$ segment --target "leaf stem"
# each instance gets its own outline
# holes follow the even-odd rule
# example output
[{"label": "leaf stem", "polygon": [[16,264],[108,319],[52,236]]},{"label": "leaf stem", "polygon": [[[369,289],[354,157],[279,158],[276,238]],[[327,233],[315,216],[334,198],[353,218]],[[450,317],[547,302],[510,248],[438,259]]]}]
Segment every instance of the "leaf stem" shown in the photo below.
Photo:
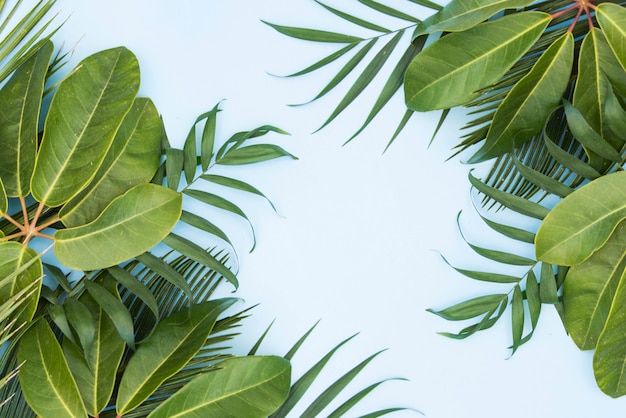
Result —
[{"label": "leaf stem", "polygon": [[7,213],[2,214],[2,216],[8,221],[17,227],[20,231],[25,232],[26,230],[26,228]]},{"label": "leaf stem", "polygon": [[577,4],[573,4],[568,7],[552,14],[550,15],[552,20],[553,20],[575,9],[579,8],[579,5]]},{"label": "leaf stem", "polygon": [[23,196],[19,196],[19,200],[22,209],[24,229],[29,229],[29,225],[28,212],[25,200]]},{"label": "leaf stem", "polygon": [[33,229],[37,232],[38,232],[54,224],[55,223],[60,221],[60,217],[56,216]]}]

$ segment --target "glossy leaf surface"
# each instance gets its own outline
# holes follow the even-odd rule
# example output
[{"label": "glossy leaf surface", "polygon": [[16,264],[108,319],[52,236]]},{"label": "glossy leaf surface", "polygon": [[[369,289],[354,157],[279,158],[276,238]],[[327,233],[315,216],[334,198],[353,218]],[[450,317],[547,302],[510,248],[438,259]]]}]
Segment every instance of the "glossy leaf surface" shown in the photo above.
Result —
[{"label": "glossy leaf surface", "polygon": [[524,12],[481,24],[462,33],[453,33],[441,38],[422,51],[409,66],[405,78],[405,100],[408,107],[416,111],[425,111],[449,108],[464,104],[479,96],[477,90],[487,87],[498,80],[537,40],[550,21],[550,16],[541,12]]},{"label": "glossy leaf surface", "polygon": [[134,103],[121,125],[105,158],[93,181],[82,191],[62,208],[60,216],[64,224],[68,227],[83,225],[95,219],[113,199],[121,195],[136,185],[149,182],[154,175],[159,163],[161,134],[161,122],[157,109],[150,99],[138,98]]},{"label": "glossy leaf surface", "polygon": [[491,123],[484,145],[468,162],[477,163],[493,158],[511,151],[523,143],[528,141],[544,127],[547,119],[554,109],[560,104],[561,98],[567,86],[574,56],[574,39],[570,33],[566,33],[552,44],[542,55],[527,75],[522,78],[511,90],[499,106]]},{"label": "glossy leaf surface", "polygon": [[626,71],[626,8],[615,4],[605,2],[598,5],[596,15],[599,24],[602,29],[613,52],[621,64],[622,68]]},{"label": "glossy leaf surface", "polygon": [[219,369],[202,375],[194,379],[149,415],[150,418],[196,417],[200,418],[214,416],[238,418],[238,417],[263,418],[274,412],[284,401],[289,391],[291,369],[289,361],[281,357],[269,356],[252,356],[229,359],[219,363]]},{"label": "glossy leaf surface", "polygon": [[27,196],[30,191],[30,182],[36,156],[38,136],[38,120],[46,73],[53,50],[53,45],[49,41],[44,43],[34,55],[22,64],[0,91],[0,103],[5,104],[0,111],[0,149],[2,149],[2,158],[0,158],[0,176],[3,180],[7,195],[12,197]]},{"label": "glossy leaf surface", "polygon": [[127,260],[148,250],[160,242],[172,229],[180,217],[182,201],[182,197],[179,193],[167,188],[152,184],[140,184],[113,201],[95,221],[83,226],[60,230],[55,233],[55,254],[63,264],[69,267],[88,271],[112,266]]},{"label": "glossy leaf surface", "polygon": [[150,338],[141,344],[129,362],[121,381],[116,405],[118,414],[122,415],[136,408],[158,388],[163,381],[183,368],[205,343],[207,338],[220,314],[234,303],[237,299],[221,299],[206,302],[192,306],[190,311],[186,310],[181,311],[160,322],[155,329]]},{"label": "glossy leaf surface", "polygon": [[70,418],[87,416],[76,382],[72,376],[57,339],[45,320],[40,320],[22,336],[18,353],[18,361],[23,364],[18,375],[24,396],[32,409],[42,418],[52,418],[65,417]]},{"label": "glossy leaf surface", "polygon": [[578,264],[591,256],[593,252],[601,248],[618,225],[626,216],[626,172],[616,172],[602,177],[580,188],[562,201],[546,216],[537,233],[535,246],[537,258],[554,264],[570,266]]},{"label": "glossy leaf surface", "polygon": [[136,57],[126,48],[120,47],[99,52],[88,57],[80,63],[74,72],[62,82],[52,100],[46,121],[40,150],[35,165],[31,186],[33,196],[39,201],[51,207],[60,206],[77,194],[96,174],[121,122],[130,108],[138,91],[139,85],[139,68]]}]

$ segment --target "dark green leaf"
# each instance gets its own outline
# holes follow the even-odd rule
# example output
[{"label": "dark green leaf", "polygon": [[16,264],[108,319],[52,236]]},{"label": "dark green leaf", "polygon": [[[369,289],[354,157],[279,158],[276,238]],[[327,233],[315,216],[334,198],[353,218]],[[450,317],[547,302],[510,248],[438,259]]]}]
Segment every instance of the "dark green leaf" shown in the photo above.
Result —
[{"label": "dark green leaf", "polygon": [[358,37],[332,32],[303,28],[283,26],[270,23],[262,20],[262,22],[266,24],[281,33],[290,37],[310,41],[330,43],[353,43],[362,41],[363,39]]},{"label": "dark green leaf", "polygon": [[454,321],[458,321],[470,319],[487,313],[493,311],[499,307],[504,301],[508,300],[508,296],[505,294],[492,294],[478,297],[459,303],[442,310],[438,311],[427,309],[427,311],[437,315],[447,320]]}]

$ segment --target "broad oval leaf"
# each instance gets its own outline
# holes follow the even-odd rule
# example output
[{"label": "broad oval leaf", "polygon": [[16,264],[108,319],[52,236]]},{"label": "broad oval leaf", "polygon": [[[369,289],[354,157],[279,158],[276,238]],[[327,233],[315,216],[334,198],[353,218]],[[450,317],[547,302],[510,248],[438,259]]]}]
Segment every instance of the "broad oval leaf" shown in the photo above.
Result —
[{"label": "broad oval leaf", "polygon": [[18,352],[18,362],[22,364],[18,375],[24,396],[30,407],[42,418],[75,417],[88,417],[76,383],[70,371],[60,346],[54,334],[45,320],[39,320],[21,337]]},{"label": "broad oval leaf", "polygon": [[566,33],[552,44],[541,56],[529,72],[513,87],[499,106],[490,125],[484,145],[468,162],[473,163],[482,162],[509,152],[529,140],[543,128],[549,116],[559,105],[563,94],[568,84],[574,57],[574,40],[571,33]]},{"label": "broad oval leaf", "polygon": [[416,30],[414,37],[425,34],[442,31],[449,32],[457,32],[464,31],[482,22],[503,10],[524,7],[534,2],[534,0],[453,0],[446,4],[443,9],[423,21]]},{"label": "broad oval leaf", "polygon": [[215,416],[236,418],[240,417],[253,418],[265,418],[281,406],[288,394],[290,385],[291,366],[288,360],[277,356],[250,356],[229,359],[219,363],[218,370],[208,372],[192,380],[150,414],[150,418],[196,417],[201,418]]},{"label": "broad oval leaf", "polygon": [[441,38],[422,51],[408,67],[405,78],[405,100],[408,107],[416,111],[426,111],[449,108],[464,104],[479,96],[477,91],[490,85],[502,77],[514,64],[537,40],[551,20],[548,14],[541,12],[523,12],[501,18],[491,22],[483,23],[462,33],[453,33]]},{"label": "broad oval leaf", "polygon": [[129,361],[121,380],[116,404],[118,414],[122,415],[136,408],[158,388],[163,381],[183,368],[205,343],[219,315],[237,300],[230,298],[209,301],[191,306],[190,310],[186,309],[176,313],[159,323],[150,337],[141,344]]},{"label": "broad oval leaf", "polygon": [[626,216],[626,172],[621,171],[601,177],[582,187],[567,197],[554,207],[545,218],[537,233],[535,245],[537,258],[544,261],[559,265],[572,266],[582,262],[603,246],[617,226]]},{"label": "broad oval leaf", "polygon": [[626,8],[615,4],[604,2],[598,5],[596,12],[596,17],[614,54],[619,61],[623,69],[626,71]]},{"label": "broad oval leaf", "polygon": [[626,267],[626,223],[622,222],[608,240],[601,250],[596,252],[584,262],[570,268],[565,279],[563,293],[563,299],[566,329],[578,347],[583,350],[594,349],[605,326],[617,288]]},{"label": "broad oval leaf", "polygon": [[179,219],[182,208],[182,196],[177,192],[167,188],[153,184],[140,184],[113,201],[96,220],[84,226],[59,230],[55,234],[55,254],[62,263],[71,268],[88,271],[113,266],[145,252],[160,242],[171,230]]},{"label": "broad oval leaf", "polygon": [[0,289],[0,303],[4,303],[24,289],[32,286],[37,280],[39,283],[35,285],[34,292],[28,296],[28,301],[25,305],[19,316],[20,321],[29,321],[32,319],[36,309],[41,289],[41,280],[43,273],[43,269],[41,261],[36,251],[31,248],[25,247],[19,242],[11,241],[6,242],[0,242],[0,279],[7,277],[17,272],[9,283],[4,283]]},{"label": "broad oval leaf", "polygon": [[47,41],[40,45],[36,53],[22,64],[18,68],[12,76],[0,91],[0,102],[3,106],[0,116],[0,149],[2,149],[2,158],[0,158],[0,177],[4,180],[7,195],[13,197],[19,196],[24,197],[30,193],[30,181],[35,161],[37,149],[39,113],[46,75],[53,50],[52,42]]},{"label": "broad oval leaf", "polygon": [[156,108],[150,99],[137,98],[116,134],[112,144],[92,182],[82,191],[65,205],[59,214],[65,226],[72,227],[85,224],[95,219],[112,200],[138,184],[149,182],[157,170],[161,153],[161,120]]},{"label": "broad oval leaf", "polygon": [[131,106],[139,88],[139,66],[135,55],[123,46],[99,52],[84,59],[70,75],[62,82],[52,100],[45,124],[44,133],[34,170],[31,184],[32,194],[40,202],[52,207],[60,206],[69,200],[88,184],[97,172],[119,126]]}]

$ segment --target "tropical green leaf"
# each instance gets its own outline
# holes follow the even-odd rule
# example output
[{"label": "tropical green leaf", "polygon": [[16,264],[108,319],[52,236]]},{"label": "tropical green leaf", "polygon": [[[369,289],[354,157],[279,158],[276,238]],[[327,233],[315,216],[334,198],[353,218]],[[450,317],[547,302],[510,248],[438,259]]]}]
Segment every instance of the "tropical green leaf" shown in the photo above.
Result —
[{"label": "tropical green leaf", "polygon": [[518,284],[514,288],[511,300],[512,320],[512,341],[513,339],[512,350],[514,354],[522,343],[523,332],[524,328],[524,308],[522,291]]},{"label": "tropical green leaf", "polygon": [[596,10],[596,17],[615,56],[619,61],[623,69],[626,71],[626,9],[620,5],[604,2],[599,4]]},{"label": "tropical green leaf", "polygon": [[118,396],[116,402],[118,415],[123,415],[137,407],[153,393],[162,383],[166,379],[174,374],[187,364],[205,343],[219,315],[233,304],[237,300],[232,298],[215,300],[193,305],[190,310],[185,310],[178,312],[159,323],[150,337],[140,345],[126,367],[120,383]]},{"label": "tropical green leaf", "polygon": [[158,166],[161,153],[160,145],[161,137],[161,121],[157,110],[150,99],[137,98],[124,119],[93,181],[82,191],[64,206],[59,215],[66,226],[71,227],[83,225],[94,220],[113,199],[126,192],[136,185],[149,182],[154,175]]},{"label": "tropical green leaf", "polygon": [[618,286],[626,268],[626,253],[625,249],[626,235],[626,223],[622,222],[601,249],[585,261],[569,269],[564,283],[563,296],[563,301],[565,309],[565,322],[566,328],[572,339],[581,350],[594,349],[605,326]]},{"label": "tropical green leaf", "polygon": [[604,176],[582,187],[557,204],[553,210],[546,216],[538,231],[536,239],[536,254],[538,259],[555,264],[571,266],[582,262],[603,246],[618,225],[626,216],[626,172],[621,171]]},{"label": "tropical green leaf", "polygon": [[153,314],[156,320],[159,318],[159,309],[155,297],[145,285],[134,275],[123,269],[118,266],[114,266],[107,269],[107,272],[118,282],[140,299]]},{"label": "tropical green leaf", "polygon": [[405,79],[405,98],[408,108],[417,111],[425,111],[450,108],[467,103],[480,95],[476,91],[486,87],[500,79],[511,67],[536,41],[550,22],[550,16],[542,12],[524,12],[503,17],[492,22],[483,23],[462,33],[453,33],[441,38],[422,51],[408,67]]},{"label": "tropical green leaf", "polygon": [[442,256],[443,261],[459,273],[469,278],[476,280],[503,284],[508,283],[516,283],[522,279],[512,275],[489,272],[471,270],[458,268],[448,262],[446,258]]},{"label": "tropical green leaf", "polygon": [[240,180],[213,174],[205,174],[200,176],[201,179],[217,184],[234,189],[257,195],[265,199],[275,211],[277,211],[273,203],[261,191],[245,182]]},{"label": "tropical green leaf", "polygon": [[527,276],[526,281],[526,287],[525,291],[526,297],[528,303],[528,307],[530,315],[532,328],[534,330],[538,322],[541,310],[541,302],[539,290],[539,286],[537,282],[536,276],[532,270],[530,270]]},{"label": "tropical green leaf", "polygon": [[[0,177],[0,217],[5,216],[3,215],[7,213],[8,207],[8,201],[7,197],[6,190],[3,183],[2,177]],[[2,234],[0,237],[4,236]],[[1,234],[3,232],[1,231],[0,231]]]},{"label": "tropical green leaf", "polygon": [[447,320],[454,321],[458,321],[470,319],[484,314],[493,310],[502,304],[503,302],[508,300],[508,296],[505,294],[493,294],[478,297],[456,304],[445,309],[437,311],[428,308],[427,311],[437,315]]},{"label": "tropical green leaf", "polygon": [[[357,404],[375,389],[382,384],[388,381],[393,380],[406,380],[404,379],[388,379],[383,381],[377,382],[361,390],[329,414],[327,418],[338,418],[343,416],[353,407]],[[408,408],[394,408],[394,411],[408,410]]]},{"label": "tropical green leaf", "polygon": [[166,159],[165,161],[167,177],[167,185],[170,189],[174,190],[178,190],[180,182],[181,174],[183,172],[184,158],[184,154],[183,150],[168,147],[165,149]]},{"label": "tropical green leaf", "polygon": [[120,124],[131,107],[139,87],[139,67],[136,57],[126,48],[120,47],[99,52],[84,59],[78,66],[75,71],[62,82],[52,100],[46,121],[43,138],[31,181],[32,194],[38,201],[50,207],[59,206],[68,201],[92,180],[101,164]]},{"label": "tropical green leaf", "polygon": [[376,11],[387,15],[393,17],[410,22],[419,24],[420,20],[408,14],[402,12],[396,9],[375,1],[373,0],[356,0],[360,3],[371,8]]},{"label": "tropical green leaf", "polygon": [[516,168],[521,175],[527,180],[531,182],[545,191],[560,197],[565,197],[572,193],[574,189],[568,186],[561,181],[550,176],[546,175],[523,164],[514,156],[512,156]]},{"label": "tropical green leaf", "polygon": [[262,20],[262,22],[266,24],[282,34],[298,39],[318,42],[331,43],[353,43],[362,41],[363,39],[359,37],[347,35],[339,33],[312,29],[283,26],[270,23]]},{"label": "tropical green leaf", "polygon": [[34,292],[29,293],[28,297],[28,301],[23,302],[25,306],[19,316],[20,321],[29,321],[33,318],[36,308],[41,289],[41,278],[43,274],[43,270],[41,261],[37,252],[31,248],[25,247],[20,243],[15,241],[0,242],[0,278],[6,278],[12,275],[12,278],[2,284],[0,288],[0,303],[4,303],[27,288],[32,289],[33,284],[35,284]]},{"label": "tropical green leaf", "polygon": [[60,230],[55,233],[55,254],[62,263],[69,267],[88,271],[112,266],[127,260],[148,250],[160,242],[171,230],[179,219],[181,212],[182,196],[173,190],[153,184],[140,184],[114,200],[95,221],[83,226]]},{"label": "tropical green leaf", "polygon": [[136,259],[146,266],[153,272],[183,291],[189,303],[193,300],[193,295],[189,286],[189,285],[181,273],[174,268],[162,258],[156,256],[149,252],[146,252],[136,257]]},{"label": "tropical green leaf", "polygon": [[315,2],[333,14],[349,22],[373,31],[385,33],[390,33],[391,30],[368,21],[356,17],[335,8],[329,6],[317,0]]},{"label": "tropical green leaf", "polygon": [[115,286],[112,291],[105,288],[108,284],[105,280],[104,286],[94,282],[86,281],[85,287],[91,296],[103,310],[111,320],[119,335],[131,349],[135,350],[135,332],[132,318],[126,307],[121,301]]},{"label": "tropical green leaf", "polygon": [[417,36],[441,31],[448,32],[457,32],[464,31],[484,21],[494,15],[503,10],[524,7],[534,2],[534,0],[452,0],[443,7],[443,9],[426,19],[418,26],[414,36]]},{"label": "tropical green leaf", "polygon": [[490,125],[484,145],[469,159],[468,163],[478,163],[512,151],[515,148],[533,138],[544,126],[549,116],[559,105],[563,94],[568,84],[574,56],[574,40],[571,33],[566,33],[552,44],[542,55],[532,68],[509,92],[498,108]]},{"label": "tropical green leaf", "polygon": [[533,244],[535,239],[535,234],[526,230],[495,222],[479,214],[482,219],[490,228],[499,233],[509,238],[519,241],[527,243]]},{"label": "tropical green leaf", "polygon": [[[610,396],[615,398],[626,394],[626,379],[624,379],[626,358],[626,324],[623,319],[626,314],[626,268],[622,262],[621,271],[619,282],[606,324],[599,338],[593,360],[594,374],[599,387],[602,391]],[[620,242],[622,254],[626,250],[623,240]]]},{"label": "tropical green leaf", "polygon": [[542,303],[551,304],[555,304],[559,303],[558,291],[554,273],[553,266],[545,262],[541,264],[540,277],[539,296]]},{"label": "tropical green leaf", "polygon": [[86,305],[82,301],[72,298],[66,298],[63,302],[63,306],[68,323],[72,328],[78,338],[77,341],[84,350],[89,350],[94,340],[96,333],[97,322],[94,316]]},{"label": "tropical green leaf", "polygon": [[216,164],[225,165],[241,165],[257,163],[283,157],[288,157],[295,160],[299,159],[279,146],[272,144],[255,144],[248,146],[229,150],[224,156],[216,160]]},{"label": "tropical green leaf", "polygon": [[30,407],[42,418],[72,417],[88,417],[76,383],[72,375],[57,339],[45,320],[39,320],[21,337],[18,353],[18,362],[22,364],[18,375],[23,393]]},{"label": "tropical green leaf", "polygon": [[356,43],[352,43],[334,52],[305,68],[301,70],[294,73],[288,75],[283,77],[295,77],[310,73],[319,69],[335,61],[360,44]]},{"label": "tropical green leaf", "polygon": [[291,367],[289,361],[280,357],[270,356],[235,357],[219,363],[219,369],[201,375],[190,382],[150,414],[149,418],[200,417],[216,416],[237,418],[241,417],[252,418],[263,418],[274,412],[283,402],[289,390]]},{"label": "tropical green leaf", "polygon": [[222,230],[212,223],[205,218],[183,210],[180,220],[185,223],[208,233],[216,236],[220,238],[226,242],[233,248],[233,245],[228,237]]},{"label": "tropical green leaf", "polygon": [[35,54],[22,64],[0,91],[0,103],[11,104],[4,106],[0,120],[0,146],[3,155],[0,161],[0,176],[4,183],[7,195],[13,197],[26,197],[30,191],[30,181],[33,170],[37,150],[38,136],[38,120],[45,79],[53,49],[52,42],[47,41],[40,45]]},{"label": "tropical green leaf", "polygon": [[124,340],[119,335],[113,322],[100,306],[88,293],[81,295],[79,300],[87,305],[90,313],[94,316],[95,322],[93,343],[87,349],[78,347],[68,340],[64,339],[62,345],[63,351],[70,370],[76,381],[87,411],[92,416],[97,416],[108,404],[114,389],[117,371],[125,348]]},{"label": "tropical green leaf", "polygon": [[543,139],[547,149],[554,158],[555,160],[575,173],[587,179],[594,180],[602,175],[595,169],[585,162],[567,152],[554,143],[544,131]]},{"label": "tropical green leaf", "polygon": [[202,170],[204,171],[208,170],[210,164],[213,157],[215,143],[215,139],[217,119],[217,113],[221,111],[218,103],[206,116],[206,121],[203,130],[200,147],[200,153]]}]

